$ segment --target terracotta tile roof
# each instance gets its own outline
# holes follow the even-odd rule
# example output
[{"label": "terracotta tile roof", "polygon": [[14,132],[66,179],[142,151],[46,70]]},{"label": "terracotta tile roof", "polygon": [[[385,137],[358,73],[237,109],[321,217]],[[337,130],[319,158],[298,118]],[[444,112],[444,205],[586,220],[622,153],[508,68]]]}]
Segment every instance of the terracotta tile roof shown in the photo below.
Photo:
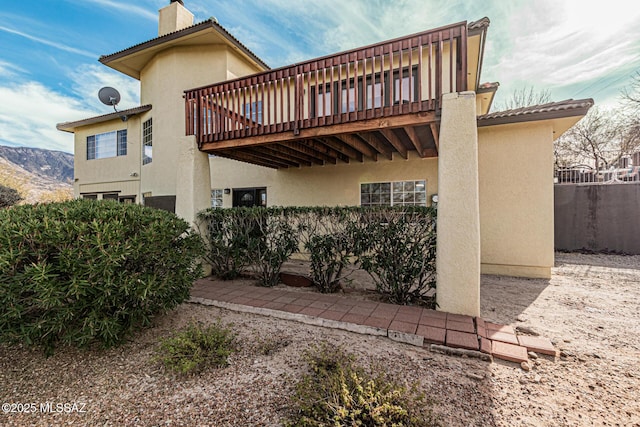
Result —
[{"label": "terracotta tile roof", "polygon": [[595,104],[592,98],[577,100],[570,99],[562,101],[495,112],[489,113],[478,117],[478,126],[482,126],[540,120],[577,116],[586,114],[590,108]]},{"label": "terracotta tile roof", "polygon": [[102,55],[99,60],[102,63],[107,63],[118,58],[162,43],[171,40],[209,28],[215,29],[259,64],[267,69],[271,69],[267,64],[243,44],[227,30],[217,22],[216,18],[209,18],[207,20],[180,30],[140,43],[126,49],[107,55]]},{"label": "terracotta tile roof", "polygon": [[100,123],[116,119],[121,119],[126,116],[126,118],[148,111],[152,109],[152,105],[143,105],[145,106],[140,106],[129,109],[92,117],[76,121],[60,123],[55,126],[59,130],[73,133],[75,128],[86,125]]}]

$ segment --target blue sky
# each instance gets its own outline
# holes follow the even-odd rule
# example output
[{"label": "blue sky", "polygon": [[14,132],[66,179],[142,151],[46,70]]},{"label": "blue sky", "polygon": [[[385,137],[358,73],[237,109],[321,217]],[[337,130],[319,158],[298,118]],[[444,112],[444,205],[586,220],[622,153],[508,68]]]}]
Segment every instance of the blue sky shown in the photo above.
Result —
[{"label": "blue sky", "polygon": [[[514,90],[526,87],[549,90],[553,100],[593,97],[598,105],[615,106],[622,88],[628,85],[632,75],[640,69],[640,8],[634,7],[626,0],[498,0],[492,1],[374,0],[184,0],[185,6],[195,14],[196,23],[214,15],[221,24],[271,66],[276,67],[460,21],[472,21],[487,16],[491,19],[481,81],[498,81],[501,85],[496,100],[498,104],[508,98]],[[96,97],[102,86],[115,86],[122,94],[121,109],[138,105],[139,83],[98,63],[100,55],[113,53],[157,36],[157,10],[169,4],[169,0],[22,0],[2,2],[0,9],[0,145],[38,147],[73,152],[73,135],[55,130],[56,123],[80,119],[110,112]]]}]

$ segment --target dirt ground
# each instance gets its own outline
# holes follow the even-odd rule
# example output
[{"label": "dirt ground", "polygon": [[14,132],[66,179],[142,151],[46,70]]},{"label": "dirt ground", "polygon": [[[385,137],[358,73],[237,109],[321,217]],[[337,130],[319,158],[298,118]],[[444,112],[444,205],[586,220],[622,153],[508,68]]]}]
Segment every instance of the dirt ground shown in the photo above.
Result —
[{"label": "dirt ground", "polygon": [[[173,312],[158,318],[155,327],[141,331],[127,345],[106,351],[63,349],[47,360],[39,351],[0,345],[0,403],[36,404],[37,411],[28,413],[0,412],[0,426],[50,425],[280,426],[289,412],[288,399],[298,375],[307,368],[299,355],[312,344],[322,341],[344,346],[366,364],[378,364],[408,382],[418,382],[434,402],[434,408],[444,426],[640,426],[640,256],[557,254],[551,281],[482,276],[482,315],[487,319],[510,324],[528,333],[538,333],[551,339],[562,354],[555,360],[540,356],[528,373],[512,362],[489,362],[443,355],[381,338],[186,303]],[[206,371],[192,377],[179,377],[168,373],[152,359],[159,339],[193,320],[212,322],[218,319],[234,325],[241,347],[228,368]]]}]

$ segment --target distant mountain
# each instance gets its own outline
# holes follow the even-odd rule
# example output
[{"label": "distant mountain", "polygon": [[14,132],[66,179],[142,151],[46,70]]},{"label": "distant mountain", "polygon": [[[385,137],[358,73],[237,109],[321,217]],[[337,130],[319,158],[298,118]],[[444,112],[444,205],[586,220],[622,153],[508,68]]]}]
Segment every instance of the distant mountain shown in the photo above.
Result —
[{"label": "distant mountain", "polygon": [[41,177],[71,184],[74,178],[74,170],[73,155],[65,152],[48,150],[35,148],[0,146],[0,157],[20,167],[26,171]]},{"label": "distant mountain", "polygon": [[0,146],[0,184],[16,189],[24,199],[21,203],[37,203],[69,199],[73,197],[73,156],[62,152],[31,148]]}]

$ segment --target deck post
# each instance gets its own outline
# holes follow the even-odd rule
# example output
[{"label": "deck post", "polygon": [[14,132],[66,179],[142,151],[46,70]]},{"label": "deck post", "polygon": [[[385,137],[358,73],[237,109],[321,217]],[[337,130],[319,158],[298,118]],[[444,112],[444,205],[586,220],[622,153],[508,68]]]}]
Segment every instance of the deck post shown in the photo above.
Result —
[{"label": "deck post", "polygon": [[470,92],[443,94],[439,144],[438,172],[437,256],[436,260],[437,276],[437,301],[440,310],[453,313],[474,316],[480,316],[480,230],[479,207],[478,162],[478,143],[475,92]]}]

